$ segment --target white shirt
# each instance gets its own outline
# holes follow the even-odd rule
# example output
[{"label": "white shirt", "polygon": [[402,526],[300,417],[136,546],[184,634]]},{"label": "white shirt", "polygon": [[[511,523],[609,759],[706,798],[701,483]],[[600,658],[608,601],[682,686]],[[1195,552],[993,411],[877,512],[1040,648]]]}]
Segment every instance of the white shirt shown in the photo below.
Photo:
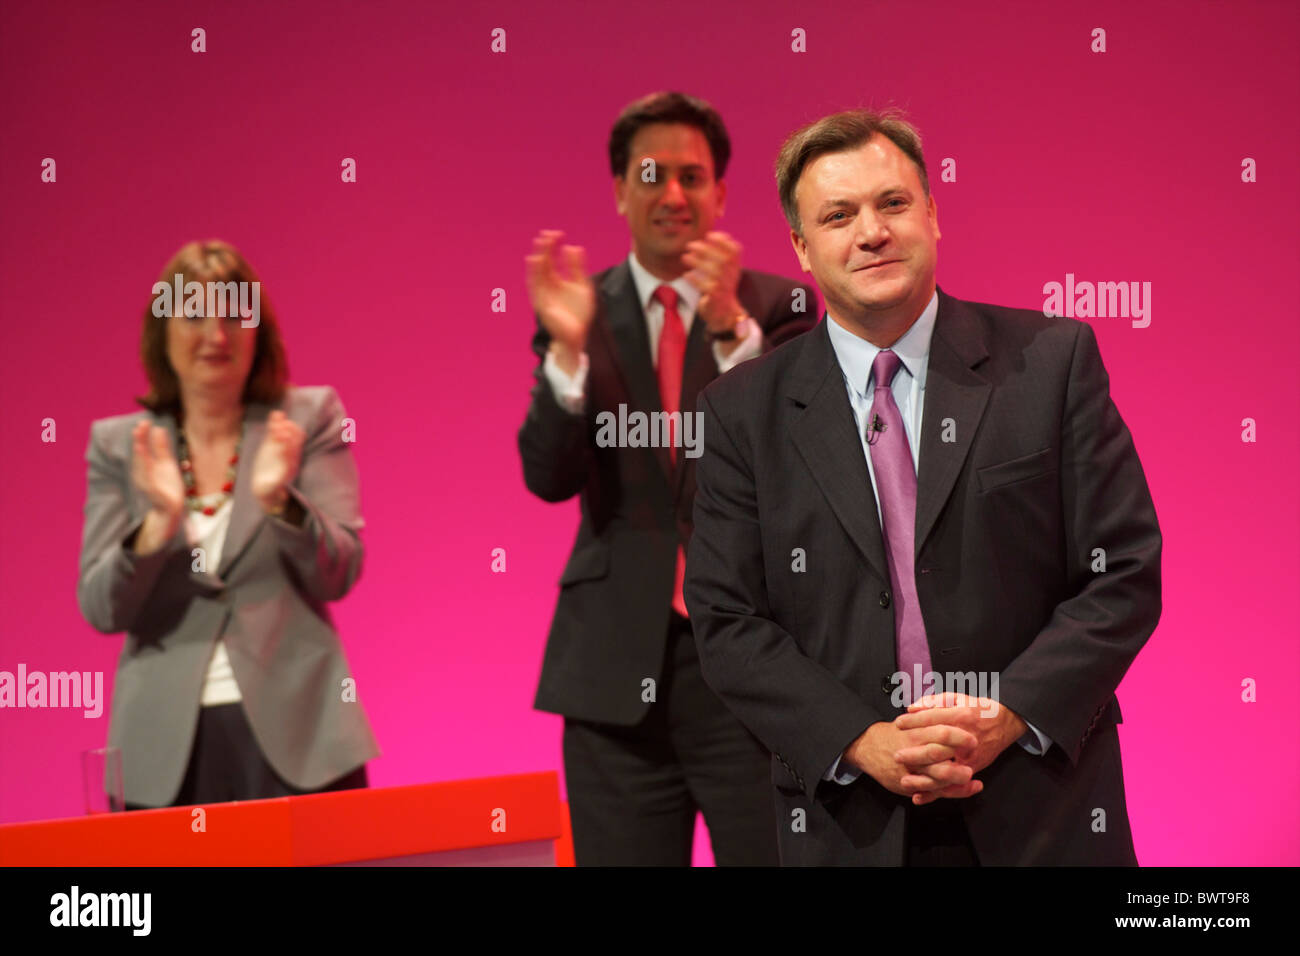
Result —
[{"label": "white shirt", "polygon": [[[191,548],[198,547],[204,549],[206,573],[215,576],[220,559],[233,508],[233,498],[229,498],[210,516],[198,511],[188,511],[185,523],[187,539]],[[201,695],[201,706],[210,706],[241,701],[242,697],[230,665],[224,642],[217,639],[210,660]],[[224,496],[220,491],[197,499],[204,505],[214,504]]]},{"label": "white shirt", "polygon": [[[915,473],[919,475],[920,438],[930,343],[937,314],[937,291],[915,322],[889,349],[897,354],[901,363],[891,383],[891,392],[901,417],[912,455]],[[828,315],[827,330],[840,366],[861,439],[876,500],[878,518],[883,524],[873,462],[866,441],[866,426],[877,383],[871,373],[874,362],[881,349],[844,328]]]}]

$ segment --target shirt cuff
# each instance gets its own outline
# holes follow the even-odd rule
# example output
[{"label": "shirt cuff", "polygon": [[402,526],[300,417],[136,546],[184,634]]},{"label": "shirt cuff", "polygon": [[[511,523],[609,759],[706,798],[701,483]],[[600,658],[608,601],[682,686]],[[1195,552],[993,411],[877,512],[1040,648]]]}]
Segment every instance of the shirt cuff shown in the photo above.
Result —
[{"label": "shirt cuff", "polygon": [[851,784],[861,775],[861,771],[851,767],[842,772],[839,771],[839,767],[842,761],[842,755],[835,760],[835,761],[823,776],[823,780],[834,782],[838,784],[845,785]]},{"label": "shirt cuff", "polygon": [[1031,755],[1040,756],[1045,754],[1052,744],[1050,739],[1033,725],[1026,721],[1028,730],[1017,742]]},{"label": "shirt cuff", "polygon": [[713,342],[713,354],[720,373],[724,373],[745,361],[761,354],[763,342],[762,330],[758,323],[747,316],[745,320],[751,327],[749,332],[729,355],[722,355],[720,342]]},{"label": "shirt cuff", "polygon": [[543,363],[543,372],[551,387],[554,398],[561,407],[572,414],[580,414],[584,408],[584,390],[589,364],[588,355],[584,352],[580,354],[578,368],[572,376],[568,375],[559,366],[554,357],[553,353],[548,350]]}]

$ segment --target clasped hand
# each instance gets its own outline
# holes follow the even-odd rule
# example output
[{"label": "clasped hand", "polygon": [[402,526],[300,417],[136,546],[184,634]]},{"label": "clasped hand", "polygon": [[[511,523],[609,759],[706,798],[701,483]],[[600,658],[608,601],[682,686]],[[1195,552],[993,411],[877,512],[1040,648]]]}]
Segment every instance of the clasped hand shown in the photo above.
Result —
[{"label": "clasped hand", "polygon": [[984,784],[973,776],[989,765],[1028,729],[1018,714],[990,699],[949,692],[938,695],[926,695],[910,705],[908,712],[889,722],[877,722],[851,744],[846,756],[893,793],[911,796],[914,805],[924,805],[940,798],[964,798],[981,793]]}]

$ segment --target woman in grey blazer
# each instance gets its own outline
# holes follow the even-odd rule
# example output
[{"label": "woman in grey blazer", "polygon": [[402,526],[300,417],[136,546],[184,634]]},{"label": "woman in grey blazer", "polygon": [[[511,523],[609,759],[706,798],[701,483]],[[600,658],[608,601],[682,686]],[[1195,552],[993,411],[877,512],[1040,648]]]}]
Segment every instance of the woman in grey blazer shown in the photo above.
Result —
[{"label": "woman in grey blazer", "polygon": [[[287,364],[277,325],[255,274],[235,248],[219,241],[186,244],[165,267],[143,320],[142,359],[151,389],[139,402],[147,411],[94,421],[87,450],[88,482],[78,588],[80,610],[96,631],[127,634],[118,665],[111,709],[109,744],[121,748],[127,809],[262,798],[367,786],[365,762],[380,754],[326,604],[346,595],[360,575],[363,554],[357,472],[350,446],[352,424],[333,388],[287,386]],[[173,302],[164,285],[182,293]]]}]

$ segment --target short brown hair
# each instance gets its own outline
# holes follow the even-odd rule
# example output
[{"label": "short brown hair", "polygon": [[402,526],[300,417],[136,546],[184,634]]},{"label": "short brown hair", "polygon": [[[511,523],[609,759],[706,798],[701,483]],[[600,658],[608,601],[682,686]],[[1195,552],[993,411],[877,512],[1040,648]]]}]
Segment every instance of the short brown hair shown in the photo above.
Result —
[{"label": "short brown hair", "polygon": [[709,145],[714,167],[714,180],[721,180],[725,175],[731,152],[731,143],[723,121],[717,111],[704,100],[678,92],[660,92],[645,96],[628,105],[620,114],[613,125],[608,144],[609,157],[612,174],[620,179],[626,176],[630,155],[631,140],[641,128],[654,123],[683,124],[695,127],[701,131]]},{"label": "short brown hair", "polygon": [[[183,282],[260,282],[254,270],[233,245],[214,239],[203,242],[195,241],[184,245],[162,269],[158,280],[171,286],[177,273],[182,274]],[[242,401],[277,404],[283,397],[288,379],[287,358],[273,309],[259,285],[259,317],[253,361],[243,390]],[[135,400],[155,413],[168,412],[178,416],[181,410],[178,379],[167,354],[167,323],[171,317],[154,315],[152,295],[144,310],[141,340],[141,358],[151,391]],[[174,308],[179,309],[182,303],[175,303]]]},{"label": "short brown hair", "polygon": [[919,132],[905,117],[901,111],[894,109],[879,111],[862,109],[838,112],[822,118],[797,130],[787,138],[780,151],[776,164],[776,176],[782,209],[791,228],[802,236],[802,228],[795,199],[795,189],[805,167],[814,159],[822,155],[850,150],[865,145],[876,133],[885,136],[910,158],[917,169],[925,197],[929,199],[930,191]]}]

